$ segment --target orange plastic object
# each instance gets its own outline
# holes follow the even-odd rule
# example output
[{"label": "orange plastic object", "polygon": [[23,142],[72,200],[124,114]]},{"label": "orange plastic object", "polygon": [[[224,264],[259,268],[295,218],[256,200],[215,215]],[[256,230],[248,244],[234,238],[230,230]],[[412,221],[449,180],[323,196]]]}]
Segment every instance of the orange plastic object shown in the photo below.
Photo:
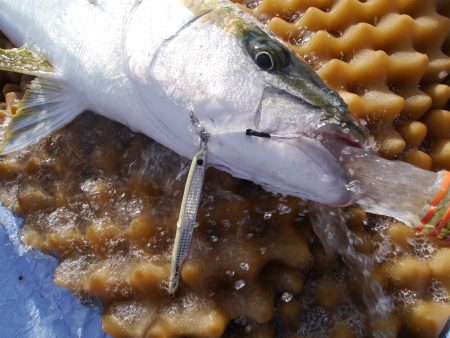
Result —
[{"label": "orange plastic object", "polygon": [[445,170],[443,182],[441,188],[434,198],[430,203],[433,206],[435,206],[440,202],[447,192],[450,184],[450,172],[446,171]]}]

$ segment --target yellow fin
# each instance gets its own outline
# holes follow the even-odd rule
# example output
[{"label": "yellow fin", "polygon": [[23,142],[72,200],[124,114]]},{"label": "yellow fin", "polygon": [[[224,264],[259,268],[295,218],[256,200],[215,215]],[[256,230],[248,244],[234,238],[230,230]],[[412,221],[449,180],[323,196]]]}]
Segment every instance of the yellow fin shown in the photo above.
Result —
[{"label": "yellow fin", "polygon": [[36,78],[32,81],[18,107],[16,114],[12,116],[6,128],[6,131],[0,144],[0,154],[5,154],[13,152],[35,143],[71,122],[74,118],[82,112],[85,108],[78,99],[57,80]]},{"label": "yellow fin", "polygon": [[15,72],[23,74],[39,76],[44,77],[50,77],[54,75],[54,70],[52,66],[45,57],[36,52],[25,49],[0,49],[0,70]]}]

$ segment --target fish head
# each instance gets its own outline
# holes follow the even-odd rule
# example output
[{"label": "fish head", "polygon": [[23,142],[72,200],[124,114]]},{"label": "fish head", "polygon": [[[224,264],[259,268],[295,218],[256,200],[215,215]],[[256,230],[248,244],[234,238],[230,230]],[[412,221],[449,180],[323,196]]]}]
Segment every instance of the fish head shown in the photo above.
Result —
[{"label": "fish head", "polygon": [[311,67],[288,47],[285,42],[281,40],[257,26],[251,26],[242,32],[244,45],[249,58],[254,62],[255,69],[265,81],[255,117],[255,126],[257,130],[287,138],[302,136],[343,142],[360,148],[365,141],[365,133],[361,126],[356,122],[348,111],[347,106],[337,92],[329,88]]},{"label": "fish head", "polygon": [[[209,163],[236,176],[256,181],[270,190],[301,197],[330,205],[346,205],[351,199],[347,186],[348,180],[346,174],[328,145],[338,142],[360,147],[364,141],[364,134],[360,126],[353,120],[341,98],[322,81],[317,74],[282,41],[256,20],[234,5],[221,1],[189,1],[191,5],[181,10],[172,8],[172,19],[167,16],[166,28],[171,31],[157,45],[140,41],[139,45],[131,43],[128,49],[131,73],[138,83],[137,87],[150,111],[154,111],[160,126],[170,134],[161,142],[183,155],[191,157],[198,142],[197,130],[192,124],[192,114],[209,136]],[[245,135],[248,128],[271,136],[271,138],[258,138]],[[146,22],[150,23],[151,10],[147,8],[147,15],[143,11],[137,12],[137,16],[147,17]],[[136,27],[129,40],[134,39],[141,26],[133,23]],[[159,94],[151,96],[149,87]],[[191,15],[183,16],[187,8]],[[168,6],[174,6],[174,2],[169,2]]]}]

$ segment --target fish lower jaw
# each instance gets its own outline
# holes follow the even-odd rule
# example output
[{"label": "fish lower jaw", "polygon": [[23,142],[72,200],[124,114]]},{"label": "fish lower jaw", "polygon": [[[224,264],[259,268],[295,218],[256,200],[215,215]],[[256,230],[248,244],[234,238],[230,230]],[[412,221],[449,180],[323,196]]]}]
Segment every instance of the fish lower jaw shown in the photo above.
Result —
[{"label": "fish lower jaw", "polygon": [[[353,198],[352,193],[347,187],[348,183],[346,175],[339,165],[338,161],[330,152],[327,156],[327,150],[323,148],[321,156],[330,159],[325,164],[320,161],[314,161],[303,156],[290,144],[289,155],[282,151],[270,151],[273,149],[255,149],[238,157],[234,157],[240,149],[230,152],[230,156],[225,159],[223,155],[218,158],[211,151],[208,164],[218,169],[226,172],[235,177],[252,181],[261,186],[266,190],[276,194],[288,195],[332,206],[339,207],[349,205]],[[254,141],[259,146],[266,148],[271,142],[280,144],[296,142],[292,140],[258,139]]]}]

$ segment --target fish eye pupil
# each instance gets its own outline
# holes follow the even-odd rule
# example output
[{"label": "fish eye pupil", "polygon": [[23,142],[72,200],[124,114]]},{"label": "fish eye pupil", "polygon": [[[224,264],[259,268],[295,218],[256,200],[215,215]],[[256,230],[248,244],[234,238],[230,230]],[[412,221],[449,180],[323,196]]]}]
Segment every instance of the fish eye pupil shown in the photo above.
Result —
[{"label": "fish eye pupil", "polygon": [[256,63],[261,69],[266,70],[272,70],[274,67],[274,62],[271,55],[267,52],[264,51],[257,54],[256,53],[255,60]]}]

